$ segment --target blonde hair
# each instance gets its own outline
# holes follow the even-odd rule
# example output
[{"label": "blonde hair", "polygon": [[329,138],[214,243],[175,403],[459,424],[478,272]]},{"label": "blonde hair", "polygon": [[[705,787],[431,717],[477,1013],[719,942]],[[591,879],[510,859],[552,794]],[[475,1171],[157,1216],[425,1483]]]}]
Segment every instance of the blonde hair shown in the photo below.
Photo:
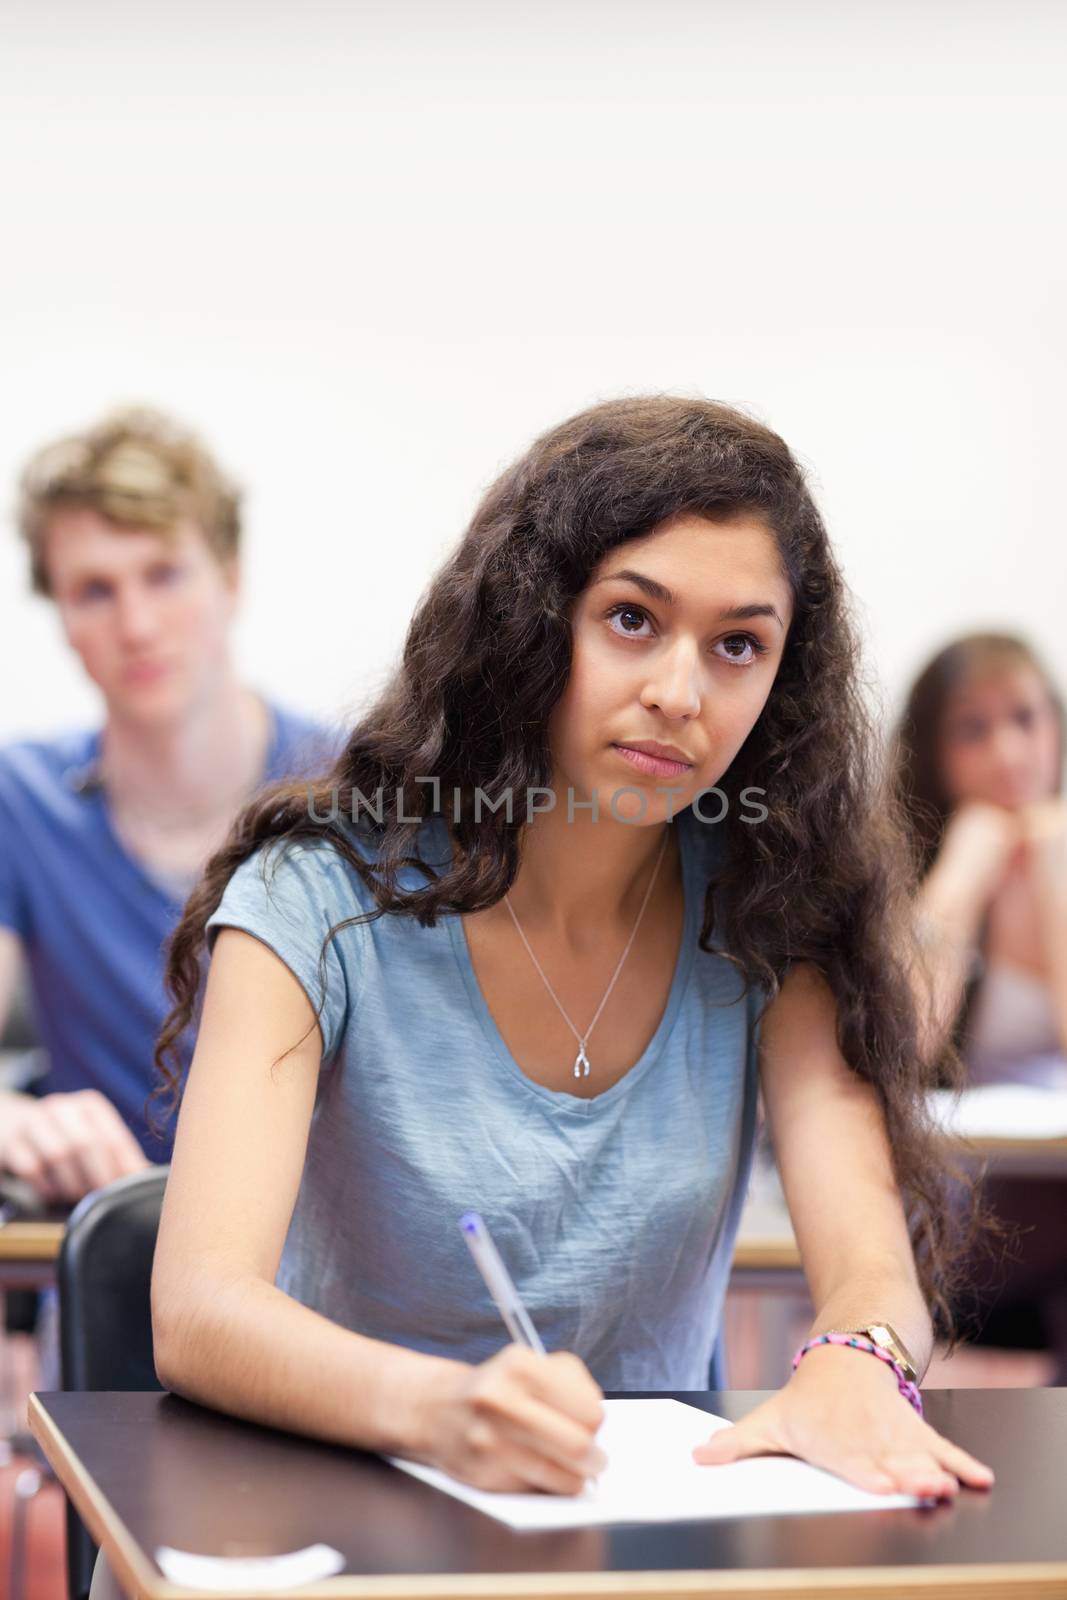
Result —
[{"label": "blonde hair", "polygon": [[145,528],[172,533],[183,519],[198,526],[220,564],[237,555],[240,537],[240,491],[232,484],[197,437],[165,414],[144,405],[114,412],[89,429],[46,445],[29,460],[20,476],[16,525],[30,552],[32,586],[36,592],[48,596],[50,588],[45,559],[45,541],[50,513],[61,507],[89,508],[120,529]]}]

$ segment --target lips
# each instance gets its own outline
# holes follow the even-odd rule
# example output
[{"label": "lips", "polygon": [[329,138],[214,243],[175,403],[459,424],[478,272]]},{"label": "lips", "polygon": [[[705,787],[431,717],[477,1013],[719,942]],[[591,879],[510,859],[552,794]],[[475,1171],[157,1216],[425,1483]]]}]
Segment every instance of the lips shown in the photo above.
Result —
[{"label": "lips", "polygon": [[143,662],[129,665],[125,670],[124,676],[127,681],[137,683],[153,682],[165,675],[169,669],[167,664],[163,662]]},{"label": "lips", "polygon": [[636,741],[618,741],[620,747],[646,754],[654,758],[676,761],[686,765],[694,765],[692,758],[678,747],[658,741],[650,740],[640,740]]},{"label": "lips", "polygon": [[616,743],[613,747],[623,759],[638,770],[652,776],[675,777],[686,773],[692,770],[692,763],[661,755],[654,755],[645,750]]}]

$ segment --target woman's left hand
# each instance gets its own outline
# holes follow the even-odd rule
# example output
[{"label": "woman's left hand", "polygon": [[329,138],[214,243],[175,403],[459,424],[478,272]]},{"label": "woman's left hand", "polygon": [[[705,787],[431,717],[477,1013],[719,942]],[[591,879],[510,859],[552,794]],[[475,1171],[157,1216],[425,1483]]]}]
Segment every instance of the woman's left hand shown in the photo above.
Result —
[{"label": "woman's left hand", "polygon": [[899,1392],[893,1370],[871,1353],[839,1346],[820,1346],[806,1354],[784,1388],[733,1426],[721,1429],[692,1453],[701,1464],[722,1464],[761,1454],[790,1454],[827,1470],[868,1491],[932,1497],[954,1496],[962,1485],[986,1489],[995,1479],[991,1469],[937,1433]]},{"label": "woman's left hand", "polygon": [[1023,807],[1018,815],[1024,861],[1040,887],[1061,890],[1067,883],[1067,805],[1061,797],[1058,796]]}]

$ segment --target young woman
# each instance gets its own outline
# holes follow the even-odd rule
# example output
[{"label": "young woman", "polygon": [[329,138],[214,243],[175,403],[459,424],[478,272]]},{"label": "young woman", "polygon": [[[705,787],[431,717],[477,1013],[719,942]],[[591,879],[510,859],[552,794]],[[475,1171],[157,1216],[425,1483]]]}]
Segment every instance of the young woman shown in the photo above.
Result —
[{"label": "young woman", "polygon": [[[951,1035],[974,1084],[1010,1081],[1067,1089],[1067,807],[1062,796],[1065,719],[1064,704],[1048,672],[1025,641],[1005,634],[974,634],[950,643],[929,662],[911,689],[896,740],[897,784],[913,829],[922,875],[916,899],[934,997],[927,1014],[927,1043],[935,1050]],[[1063,1184],[1053,1179],[994,1177],[985,1186],[990,1207],[1021,1232],[1021,1250],[1002,1284],[979,1295],[978,1314],[984,1317],[999,1298],[996,1316],[980,1336],[992,1342],[1039,1342],[1057,1354],[1056,1383],[1067,1383],[1067,1259],[1060,1229],[1049,1224],[1063,1210]]]},{"label": "young woman", "polygon": [[[602,1390],[706,1388],[751,1152],[760,1083],[817,1314],[813,1332],[866,1331],[810,1349],[778,1394],[696,1452],[708,1464],[764,1452],[792,1452],[873,1490],[941,1494],[992,1481],[989,1469],[934,1432],[907,1397],[908,1362],[924,1371],[952,1278],[941,1173],[925,1128],[895,837],[874,791],[842,581],[799,467],[779,436],[713,402],[657,396],[600,405],[548,433],[488,491],[466,535],[417,608],[398,673],[323,784],[280,790],[246,809],[191,898],[170,952],[173,1009],[156,1057],[176,1093],[175,1043],[199,1019],[156,1256],[152,1301],[158,1373],[169,1388],[237,1415],[428,1462],[482,1487],[576,1492],[598,1467]],[[467,1207],[482,1211],[550,1355],[509,1346],[457,1226]]]}]

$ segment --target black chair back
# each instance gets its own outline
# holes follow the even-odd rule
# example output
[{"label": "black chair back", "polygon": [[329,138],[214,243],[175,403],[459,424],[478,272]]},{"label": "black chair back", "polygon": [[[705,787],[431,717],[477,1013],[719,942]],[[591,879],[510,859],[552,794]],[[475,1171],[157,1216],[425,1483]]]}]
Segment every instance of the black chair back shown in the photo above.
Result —
[{"label": "black chair back", "polygon": [[[159,1390],[153,1356],[150,1302],[151,1270],[168,1168],[159,1166],[122,1178],[82,1199],[68,1220],[58,1264],[61,1374],[64,1391]],[[67,1565],[70,1600],[86,1600],[91,1582],[97,1549],[68,1501]]]}]

